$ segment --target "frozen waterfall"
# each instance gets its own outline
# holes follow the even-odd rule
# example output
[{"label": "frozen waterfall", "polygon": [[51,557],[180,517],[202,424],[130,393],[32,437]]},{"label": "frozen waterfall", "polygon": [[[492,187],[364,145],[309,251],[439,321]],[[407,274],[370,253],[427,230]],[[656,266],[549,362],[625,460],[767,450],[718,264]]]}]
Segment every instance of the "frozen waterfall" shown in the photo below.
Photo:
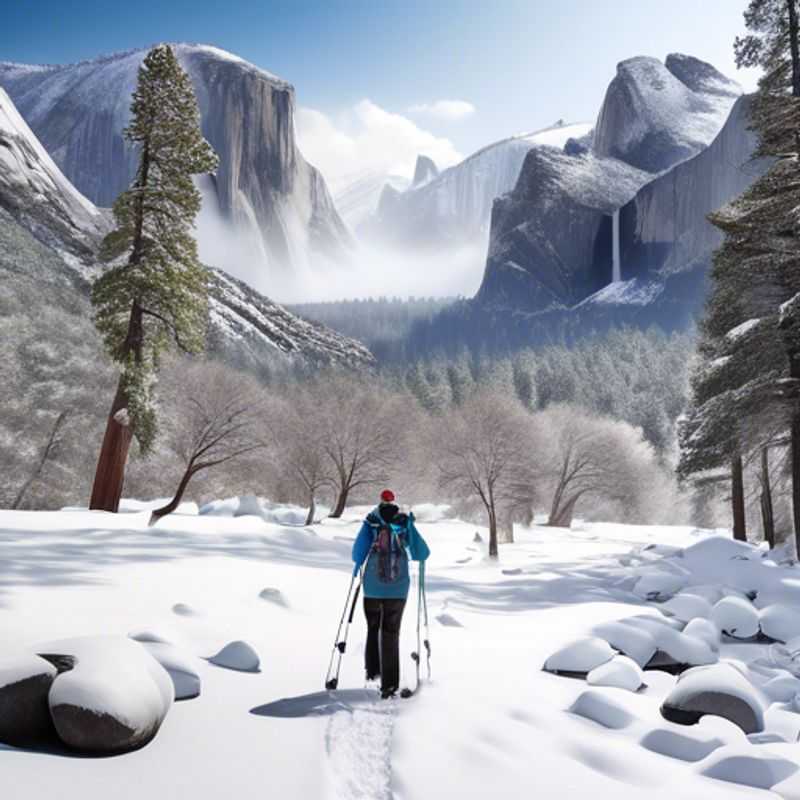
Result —
[{"label": "frozen waterfall", "polygon": [[613,214],[612,219],[612,282],[616,283],[621,281],[620,244],[620,212],[618,208]]}]

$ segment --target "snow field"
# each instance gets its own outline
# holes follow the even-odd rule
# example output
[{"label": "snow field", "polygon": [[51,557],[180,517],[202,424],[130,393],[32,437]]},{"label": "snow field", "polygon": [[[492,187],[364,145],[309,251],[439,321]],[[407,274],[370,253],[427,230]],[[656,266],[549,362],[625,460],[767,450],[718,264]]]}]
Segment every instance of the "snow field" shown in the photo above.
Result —
[{"label": "snow field", "polygon": [[[764,713],[766,733],[752,740],[725,718],[704,717],[692,728],[667,722],[658,710],[678,679],[662,671],[645,670],[639,691],[555,676],[540,669],[548,657],[573,641],[614,632],[640,647],[625,660],[611,655],[606,683],[635,672],[658,636],[690,639],[700,651],[714,653],[710,620],[681,621],[634,591],[645,575],[684,575],[685,594],[697,593],[713,607],[723,596],[743,596],[755,586],[772,602],[792,607],[791,566],[767,566],[759,551],[720,567],[719,552],[700,560],[690,545],[718,547],[707,533],[686,528],[586,525],[573,531],[539,528],[518,532],[518,544],[502,546],[499,564],[486,560],[486,530],[458,521],[418,522],[433,551],[428,573],[433,677],[413,699],[381,703],[365,692],[361,656],[366,631],[360,609],[353,622],[337,693],[322,692],[321,685],[350,575],[349,547],[366,508],[306,529],[269,522],[260,516],[206,515],[189,506],[150,529],[147,507],[114,516],[96,512],[0,512],[0,551],[5,567],[0,573],[0,636],[10,652],[64,636],[135,634],[139,640],[163,639],[191,660],[202,686],[200,697],[173,705],[154,741],[142,750],[114,759],[85,760],[0,748],[3,776],[15,786],[15,798],[101,798],[113,782],[118,798],[189,796],[198,800],[222,797],[375,798],[486,797],[564,797],[665,798],[797,797],[797,721],[791,672],[776,672],[771,658],[792,665],[795,644],[750,643],[721,638],[718,657],[739,660],[749,682],[764,679],[759,691],[772,700]],[[249,643],[260,657],[260,673],[219,668],[205,660],[236,640]],[[403,685],[412,684],[416,609],[412,587],[401,639]]]}]

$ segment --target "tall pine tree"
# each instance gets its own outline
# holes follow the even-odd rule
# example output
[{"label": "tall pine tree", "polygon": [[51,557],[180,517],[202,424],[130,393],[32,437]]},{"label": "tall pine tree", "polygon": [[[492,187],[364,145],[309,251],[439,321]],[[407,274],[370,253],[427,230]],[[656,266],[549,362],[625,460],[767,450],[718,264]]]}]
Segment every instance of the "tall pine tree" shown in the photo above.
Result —
[{"label": "tall pine tree", "polygon": [[96,325],[113,360],[119,364],[121,371],[97,465],[90,508],[117,512],[122,491],[129,448],[134,435],[144,453],[152,447],[157,428],[152,393],[161,353],[172,343],[185,352],[195,352],[203,348],[207,315],[207,275],[199,260],[192,227],[202,201],[191,176],[212,171],[217,167],[217,157],[202,135],[197,101],[188,75],[182,70],[169,46],[160,44],[148,53],[140,69],[131,107],[132,118],[124,137],[139,148],[139,164],[132,186],[120,195],[113,208],[117,228],[104,240],[103,258],[116,263],[94,283],[92,294]]},{"label": "tall pine tree", "polygon": [[[751,122],[759,137],[757,155],[772,158],[772,166],[739,199],[709,218],[724,233],[726,239],[715,255],[711,296],[708,304],[700,350],[703,360],[693,379],[695,407],[683,426],[681,471],[685,474],[731,459],[735,501],[741,494],[741,458],[747,451],[762,455],[762,485],[769,486],[768,461],[763,454],[790,433],[795,533],[800,546],[800,403],[797,395],[800,384],[800,299],[800,168],[800,56],[798,38],[797,0],[751,0],[744,17],[750,33],[734,43],[739,66],[760,66],[764,72],[751,107]],[[734,518],[744,513],[741,500],[734,508]]]}]

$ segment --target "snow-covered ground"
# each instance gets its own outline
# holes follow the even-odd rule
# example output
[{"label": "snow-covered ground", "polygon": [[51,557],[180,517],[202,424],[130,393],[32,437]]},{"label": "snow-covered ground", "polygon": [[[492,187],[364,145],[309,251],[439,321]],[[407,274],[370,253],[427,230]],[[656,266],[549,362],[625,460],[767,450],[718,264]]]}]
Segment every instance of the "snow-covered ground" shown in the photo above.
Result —
[{"label": "snow-covered ground", "polygon": [[[381,702],[365,689],[360,657],[366,632],[362,613],[357,614],[337,693],[320,691],[350,577],[350,546],[365,508],[305,530],[272,506],[268,514],[233,516],[239,504],[222,502],[200,514],[192,504],[149,530],[147,504],[128,504],[120,515],[74,510],[58,512],[0,512],[0,636],[4,655],[35,650],[38,643],[69,637],[149,632],[196,657],[201,696],[173,704],[156,738],[142,750],[109,759],[72,758],[0,746],[0,773],[13,798],[174,798],[374,798],[404,800],[436,798],[665,798],[800,797],[797,775],[799,718],[787,704],[771,703],[765,733],[749,737],[721,717],[706,717],[690,728],[663,720],[658,708],[677,680],[666,672],[647,670],[639,692],[596,684],[638,674],[632,662],[604,670],[590,682],[542,672],[544,661],[560,648],[610,622],[643,614],[666,620],[661,607],[679,620],[689,614],[739,620],[737,608],[715,607],[723,595],[752,602],[742,593],[754,588],[760,595],[743,616],[772,626],[792,623],[774,604],[792,605],[800,591],[800,570],[762,558],[762,553],[688,528],[581,525],[570,531],[537,527],[517,533],[517,544],[501,546],[500,562],[488,562],[474,525],[443,518],[437,507],[421,508],[417,525],[432,547],[428,584],[431,620],[432,680],[412,699]],[[258,671],[225,668],[206,661],[232,642],[247,642],[260,657]],[[749,664],[777,646],[724,639],[718,655]],[[409,602],[401,647],[405,684],[413,681],[415,603]],[[678,592],[671,605],[645,600]],[[786,672],[782,686],[791,695],[791,676]],[[694,621],[701,639],[709,625]]]}]

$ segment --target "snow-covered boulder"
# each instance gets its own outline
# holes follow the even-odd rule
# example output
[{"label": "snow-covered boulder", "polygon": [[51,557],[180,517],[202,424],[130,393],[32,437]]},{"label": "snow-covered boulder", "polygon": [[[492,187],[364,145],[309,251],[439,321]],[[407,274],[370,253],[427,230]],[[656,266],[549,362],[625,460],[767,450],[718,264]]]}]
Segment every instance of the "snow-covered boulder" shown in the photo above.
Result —
[{"label": "snow-covered boulder", "polygon": [[571,642],[550,656],[545,662],[543,669],[551,673],[579,676],[584,676],[600,665],[609,661],[616,655],[616,651],[604,640],[597,637],[587,637]]},{"label": "snow-covered boulder", "polygon": [[666,615],[671,616],[683,622],[687,623],[691,620],[697,618],[710,618],[713,606],[704,598],[687,591],[679,593],[663,604],[659,609]]},{"label": "snow-covered boulder", "polygon": [[705,642],[713,652],[718,653],[720,645],[720,634],[718,628],[710,619],[696,618],[689,621],[683,631],[684,635],[698,639]]},{"label": "snow-covered boulder", "polygon": [[654,601],[663,601],[671,598],[687,585],[687,576],[658,570],[654,570],[641,576],[633,588],[633,592],[643,599]]},{"label": "snow-covered boulder", "polygon": [[627,620],[621,620],[599,624],[592,629],[592,634],[608,642],[612,647],[635,661],[640,667],[644,667],[652,658],[658,648],[654,636],[648,631]]},{"label": "snow-covered boulder", "polygon": [[759,631],[759,614],[756,608],[747,600],[741,597],[730,595],[720,600],[712,609],[711,618],[720,630],[729,636],[739,639],[748,639],[757,635]]},{"label": "snow-covered boulder", "polygon": [[48,693],[57,673],[56,668],[43,658],[31,654],[5,655],[0,661],[0,742],[16,746],[34,746],[51,744],[55,739],[55,731],[48,707]]},{"label": "snow-covered boulder", "polygon": [[657,649],[654,655],[645,666],[646,669],[657,669],[678,674],[689,667],[712,664],[719,660],[718,654],[705,638],[687,634],[670,624],[674,620],[648,615],[641,615],[636,617],[629,618],[628,623],[648,632],[654,639]]},{"label": "snow-covered boulder", "polygon": [[201,681],[198,661],[194,656],[171,643],[165,642],[142,642],[143,646],[167,672],[173,684],[175,700],[191,699],[199,696],[201,692]]},{"label": "snow-covered boulder", "polygon": [[737,725],[747,734],[759,732],[764,729],[764,712],[767,704],[764,696],[741,672],[728,662],[690,669],[682,675],[661,706],[661,714],[670,721],[686,725],[695,724],[702,716],[710,714],[723,717]]},{"label": "snow-covered boulder", "polygon": [[641,669],[633,660],[626,656],[617,655],[607,662],[593,669],[587,676],[587,681],[590,685],[614,687],[636,692],[644,683]]},{"label": "snow-covered boulder", "polygon": [[780,642],[788,642],[800,635],[800,608],[775,603],[763,608],[759,615],[759,626],[762,633],[767,637]]},{"label": "snow-covered boulder", "polygon": [[258,498],[253,495],[247,495],[239,498],[238,505],[234,513],[234,517],[247,516],[263,516],[264,510]]},{"label": "snow-covered boulder", "polygon": [[250,672],[258,672],[260,669],[260,659],[258,654],[252,646],[246,642],[242,641],[233,641],[226,645],[216,654],[209,659],[210,662],[218,666],[239,671]]},{"label": "snow-covered boulder", "polygon": [[143,645],[127,637],[99,636],[59,641],[42,646],[39,651],[46,657],[69,658],[74,666],[56,676],[49,693],[49,708],[58,736],[67,746],[80,751],[99,753],[116,753],[129,751],[147,744],[157,733],[172,704],[174,696],[173,684],[164,668],[149,654]]}]

